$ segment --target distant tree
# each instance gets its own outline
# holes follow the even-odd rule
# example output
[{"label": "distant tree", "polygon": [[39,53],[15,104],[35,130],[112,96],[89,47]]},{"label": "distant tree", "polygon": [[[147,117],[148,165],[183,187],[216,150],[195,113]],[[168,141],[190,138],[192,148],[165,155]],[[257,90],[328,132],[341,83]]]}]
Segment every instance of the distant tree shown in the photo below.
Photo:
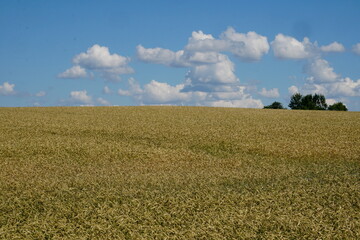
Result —
[{"label": "distant tree", "polygon": [[282,103],[276,101],[271,104],[267,106],[264,106],[264,109],[285,109],[282,104]]},{"label": "distant tree", "polygon": [[292,95],[291,98],[290,102],[288,106],[292,109],[302,109],[302,95],[300,93],[296,93]]},{"label": "distant tree", "polygon": [[328,110],[339,111],[346,111],[348,110],[346,106],[341,102],[338,102],[334,104],[329,106],[328,109]]},{"label": "distant tree", "polygon": [[300,109],[307,110],[314,110],[315,108],[315,103],[313,101],[313,97],[310,93],[310,95],[303,96],[301,100],[301,105]]},{"label": "distant tree", "polygon": [[303,96],[299,93],[295,93],[297,94],[292,95],[289,105],[290,108],[293,109],[312,110],[326,110],[327,108],[326,100],[324,96],[324,95],[319,94],[315,94],[313,95],[309,94],[305,96]]},{"label": "distant tree", "polygon": [[314,94],[313,98],[313,102],[315,105],[315,109],[313,110],[326,110],[327,108],[326,100],[324,95],[320,94]]}]

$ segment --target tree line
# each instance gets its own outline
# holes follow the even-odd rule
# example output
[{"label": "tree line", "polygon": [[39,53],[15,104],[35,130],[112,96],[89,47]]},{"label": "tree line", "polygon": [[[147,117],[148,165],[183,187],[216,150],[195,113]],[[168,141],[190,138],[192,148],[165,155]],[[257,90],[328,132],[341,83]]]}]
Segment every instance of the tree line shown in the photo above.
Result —
[{"label": "tree line", "polygon": [[[348,110],[346,106],[341,102],[337,102],[333,104],[328,106],[326,102],[325,96],[321,94],[313,94],[315,95],[309,94],[304,96],[299,93],[296,93],[291,96],[290,102],[288,106],[292,109],[297,110],[325,110],[342,111],[346,111]],[[276,101],[271,104],[267,106],[264,106],[264,109],[285,109],[281,103]]]}]

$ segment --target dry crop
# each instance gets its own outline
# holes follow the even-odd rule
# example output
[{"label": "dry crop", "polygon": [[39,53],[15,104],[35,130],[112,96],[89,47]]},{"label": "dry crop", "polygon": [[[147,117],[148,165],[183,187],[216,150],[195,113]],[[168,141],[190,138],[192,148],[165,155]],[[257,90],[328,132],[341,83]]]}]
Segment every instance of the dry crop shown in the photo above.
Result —
[{"label": "dry crop", "polygon": [[268,110],[190,107],[149,107],[138,107],[0,108],[0,239],[360,239],[360,112]]}]

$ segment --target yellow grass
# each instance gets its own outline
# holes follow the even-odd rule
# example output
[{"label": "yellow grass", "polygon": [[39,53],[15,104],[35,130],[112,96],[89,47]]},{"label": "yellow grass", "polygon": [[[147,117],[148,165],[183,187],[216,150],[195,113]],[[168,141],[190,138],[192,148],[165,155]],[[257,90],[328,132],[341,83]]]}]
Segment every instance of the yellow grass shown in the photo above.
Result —
[{"label": "yellow grass", "polygon": [[0,239],[360,239],[360,112],[265,110],[188,107],[73,107],[69,108],[0,108]]}]

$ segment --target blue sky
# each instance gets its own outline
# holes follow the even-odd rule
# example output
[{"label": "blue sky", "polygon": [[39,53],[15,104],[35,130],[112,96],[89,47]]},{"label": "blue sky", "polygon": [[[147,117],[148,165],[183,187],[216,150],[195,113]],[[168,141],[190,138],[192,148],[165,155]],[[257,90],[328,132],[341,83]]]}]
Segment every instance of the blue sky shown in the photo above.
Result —
[{"label": "blue sky", "polygon": [[330,104],[341,100],[353,111],[360,111],[360,33],[358,25],[360,21],[360,1],[172,1],[41,1],[1,0],[0,5],[0,106],[146,105],[161,104],[204,106],[247,107],[259,108],[279,100],[286,106],[292,93],[299,92],[303,94],[316,93],[324,94]]}]

